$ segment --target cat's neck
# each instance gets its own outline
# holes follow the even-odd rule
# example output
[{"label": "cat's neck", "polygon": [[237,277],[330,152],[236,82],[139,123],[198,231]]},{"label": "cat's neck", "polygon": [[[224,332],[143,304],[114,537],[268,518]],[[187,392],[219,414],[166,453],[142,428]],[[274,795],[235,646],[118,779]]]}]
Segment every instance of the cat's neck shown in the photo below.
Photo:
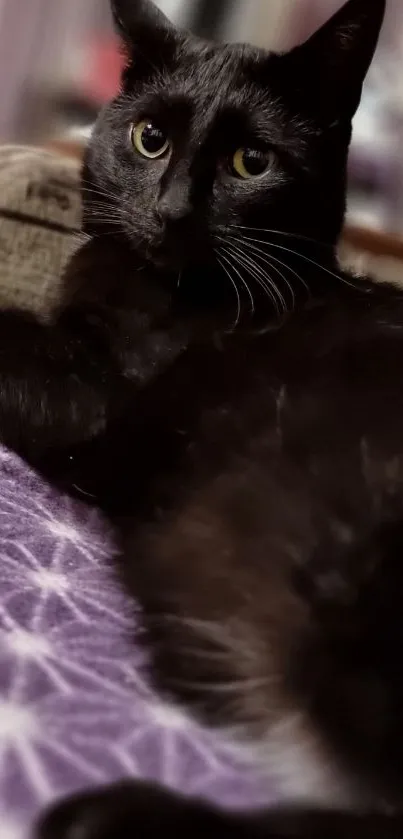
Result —
[{"label": "cat's neck", "polygon": [[78,303],[124,314],[125,329],[130,329],[130,318],[143,323],[144,331],[159,328],[169,329],[186,321],[196,337],[219,332],[223,333],[253,328],[279,328],[284,318],[314,302],[337,296],[355,296],[373,292],[375,286],[364,278],[356,278],[344,272],[339,266],[335,248],[304,240],[297,250],[281,245],[287,250],[272,252],[266,281],[256,286],[246,285],[234,287],[217,264],[191,266],[178,273],[164,272],[142,257],[124,241],[94,237],[86,242],[69,264],[64,281],[65,302],[73,299]]}]

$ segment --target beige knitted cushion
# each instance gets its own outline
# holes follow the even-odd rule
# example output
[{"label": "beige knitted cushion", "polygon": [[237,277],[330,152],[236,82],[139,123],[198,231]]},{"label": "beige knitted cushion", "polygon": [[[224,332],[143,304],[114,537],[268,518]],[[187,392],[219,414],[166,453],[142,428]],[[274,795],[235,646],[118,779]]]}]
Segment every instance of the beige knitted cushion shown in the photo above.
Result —
[{"label": "beige knitted cushion", "polygon": [[0,146],[0,306],[8,305],[25,307],[39,313],[48,311],[58,298],[60,279],[66,262],[80,241],[80,161],[43,150],[21,146]]}]

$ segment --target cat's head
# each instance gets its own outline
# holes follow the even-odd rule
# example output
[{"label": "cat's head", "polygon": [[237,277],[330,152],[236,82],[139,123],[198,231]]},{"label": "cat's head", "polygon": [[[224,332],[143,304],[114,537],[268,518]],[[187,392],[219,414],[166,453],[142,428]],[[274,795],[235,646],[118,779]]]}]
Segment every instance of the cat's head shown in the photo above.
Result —
[{"label": "cat's head", "polygon": [[178,271],[194,261],[200,263],[212,258],[215,248],[221,247],[221,261],[232,260],[225,247],[237,254],[245,268],[253,251],[238,251],[247,228],[249,238],[270,240],[272,230],[295,233],[334,245],[341,229],[345,206],[346,161],[351,135],[351,123],[361,97],[362,86],[376,46],[387,0],[351,0],[304,44],[281,56],[248,46],[207,43],[174,27],[150,0],[112,0],[112,11],[128,57],[120,94],[101,114],[88,150],[85,168],[85,218],[88,231],[105,227],[109,233],[120,231],[141,255],[157,266]]}]

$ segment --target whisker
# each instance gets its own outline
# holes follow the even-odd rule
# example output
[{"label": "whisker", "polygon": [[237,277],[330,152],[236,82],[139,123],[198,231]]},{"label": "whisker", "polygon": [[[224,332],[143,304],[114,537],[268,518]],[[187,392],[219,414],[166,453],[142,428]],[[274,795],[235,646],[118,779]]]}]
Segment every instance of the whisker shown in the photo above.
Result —
[{"label": "whisker", "polygon": [[96,220],[101,221],[113,223],[122,223],[122,217],[120,216],[104,213],[94,208],[94,211],[86,214],[85,218],[86,220],[90,219],[94,221]]},{"label": "whisker", "polygon": [[122,218],[122,214],[115,211],[114,212],[108,211],[108,209],[104,207],[100,206],[94,206],[88,210],[86,214],[88,216],[95,216],[114,219]]},{"label": "whisker", "polygon": [[102,239],[107,236],[112,237],[116,237],[117,233],[118,230],[119,233],[118,225],[116,224],[112,230],[107,231],[103,229],[101,233],[95,233],[91,232],[91,234],[85,234],[88,238],[90,240],[97,239]]},{"label": "whisker", "polygon": [[122,224],[122,219],[114,218],[107,216],[102,216],[93,214],[95,215],[88,216],[87,218],[94,222],[105,224],[108,224],[114,226],[118,226]]},{"label": "whisker", "polygon": [[82,197],[87,199],[85,206],[90,207],[97,203],[106,206],[114,207],[116,209],[121,209],[118,198],[119,197],[100,193],[93,191],[90,192],[85,189],[82,192]]},{"label": "whisker", "polygon": [[172,677],[170,683],[179,687],[196,691],[201,694],[206,693],[214,695],[222,695],[240,693],[245,693],[249,691],[255,691],[269,686],[273,683],[279,680],[261,677],[263,678],[240,679],[221,683],[205,681],[193,681]]},{"label": "whisker", "polygon": [[114,200],[118,200],[118,196],[112,193],[93,188],[82,186],[80,191],[91,195],[95,195],[101,198],[105,198]]},{"label": "whisker", "polygon": [[213,664],[219,663],[224,664],[232,657],[232,651],[228,649],[224,646],[220,648],[208,649],[203,649],[202,647],[194,645],[187,645],[181,642],[177,649],[180,649],[184,656],[189,656],[193,658],[197,658],[204,661],[208,661]]},{"label": "whisker", "polygon": [[267,258],[263,258],[260,254],[256,253],[256,257],[266,264],[274,271],[279,275],[288,289],[289,290],[292,302],[291,305],[291,309],[295,309],[295,295],[294,290],[291,284],[287,279],[284,273],[274,264],[274,262],[279,262],[278,260],[274,260]]},{"label": "whisker", "polygon": [[229,258],[230,254],[228,250],[221,247],[220,252],[221,256],[227,263],[236,273],[246,290],[249,296],[251,303],[251,313],[254,314],[255,310],[254,298],[250,289],[247,283],[240,273],[236,267],[236,265],[231,262]]},{"label": "whisker", "polygon": [[98,200],[100,199],[95,200],[91,199],[91,203],[84,208],[89,212],[96,208],[101,208],[104,212],[111,211],[117,214],[117,213],[121,211],[121,208],[118,208],[116,204],[110,201],[102,200]]},{"label": "whisker", "polygon": [[236,319],[233,324],[232,331],[235,330],[239,323],[241,314],[241,303],[239,291],[236,284],[235,280],[231,276],[227,268],[222,262],[215,248],[215,253],[217,261],[221,267],[224,271],[230,281],[233,288],[235,292],[237,300],[237,315]]},{"label": "whisker", "polygon": [[220,622],[167,613],[160,615],[153,615],[151,619],[154,624],[159,627],[168,625],[179,626],[191,631],[192,636],[196,636],[200,642],[206,642],[214,646],[215,650],[220,650],[224,654],[241,656],[244,663],[254,660],[254,646],[249,639],[241,621],[236,623]]},{"label": "whisker", "polygon": [[90,207],[96,204],[102,206],[115,207],[117,210],[117,206],[115,200],[110,196],[104,196],[100,194],[96,193],[91,193],[96,197],[91,199]]},{"label": "whisker", "polygon": [[272,303],[278,315],[280,314],[278,304],[274,293],[271,289],[269,284],[265,281],[268,279],[266,274],[261,269],[261,274],[259,277],[258,266],[254,267],[253,260],[248,260],[243,255],[239,255],[235,255],[239,262],[258,284],[263,290]]},{"label": "whisker", "polygon": [[346,278],[334,272],[307,256],[293,249],[288,248],[284,246],[262,240],[246,237],[244,237],[243,241],[249,241],[275,248],[291,254],[302,259],[320,269],[339,281],[356,290],[357,285],[349,282]]},{"label": "whisker", "polygon": [[276,310],[277,314],[280,314],[279,307],[275,296],[276,293],[283,308],[283,312],[287,311],[287,305],[285,299],[271,277],[258,265],[258,263],[249,256],[237,245],[232,244],[233,249],[237,252],[237,257],[241,263],[254,277],[260,286],[271,300]]},{"label": "whisker", "polygon": [[91,181],[82,180],[81,183],[80,190],[90,193],[109,198],[113,198],[115,200],[120,200],[121,198],[117,192],[116,193],[109,189],[105,189],[99,186],[94,185]]},{"label": "whisker", "polygon": [[[297,271],[283,261],[274,256],[270,252],[269,256],[262,248],[258,248],[256,245],[250,244],[251,240],[244,237],[242,237],[242,243],[248,242],[251,250],[257,254],[262,261],[268,262],[268,255],[270,258],[270,264],[272,261],[280,265],[293,274],[296,278],[303,286],[310,296],[310,290],[307,284]],[[280,272],[291,292],[294,298],[294,292],[291,285],[283,274]],[[271,243],[266,243],[269,248]]]},{"label": "whisker", "polygon": [[104,211],[112,211],[117,214],[121,212],[125,209],[117,206],[116,203],[110,200],[106,201],[106,199],[100,200],[95,200],[91,199],[91,203],[86,207],[87,211],[91,211],[94,208],[100,208]]},{"label": "whisker", "polygon": [[312,243],[320,246],[328,250],[334,250],[333,245],[326,243],[314,238],[309,237],[299,234],[287,231],[283,231],[276,229],[271,229],[247,226],[239,225],[231,225],[232,228],[256,232],[268,233],[281,236],[298,239],[304,241]]},{"label": "whisker", "polygon": [[94,205],[91,207],[87,208],[86,214],[86,218],[96,218],[120,222],[121,224],[123,219],[131,219],[130,214],[123,209],[122,211],[118,211],[116,207],[108,208],[104,205]]}]

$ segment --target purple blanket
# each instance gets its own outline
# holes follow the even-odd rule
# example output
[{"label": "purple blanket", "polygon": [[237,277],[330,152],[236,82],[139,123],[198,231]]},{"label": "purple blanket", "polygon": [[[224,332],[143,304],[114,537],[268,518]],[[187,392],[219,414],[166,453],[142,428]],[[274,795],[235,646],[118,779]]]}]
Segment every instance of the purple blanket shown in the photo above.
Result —
[{"label": "purple blanket", "polygon": [[133,605],[125,599],[114,578],[112,536],[98,513],[55,493],[13,454],[0,449],[0,615],[1,626],[0,669],[0,839],[27,839],[34,818],[44,806],[63,795],[130,776],[157,779],[183,792],[204,796],[228,806],[255,806],[269,800],[265,784],[244,766],[239,766],[219,738],[196,725],[174,708],[163,704],[147,684],[145,664],[132,640],[135,619]]}]

